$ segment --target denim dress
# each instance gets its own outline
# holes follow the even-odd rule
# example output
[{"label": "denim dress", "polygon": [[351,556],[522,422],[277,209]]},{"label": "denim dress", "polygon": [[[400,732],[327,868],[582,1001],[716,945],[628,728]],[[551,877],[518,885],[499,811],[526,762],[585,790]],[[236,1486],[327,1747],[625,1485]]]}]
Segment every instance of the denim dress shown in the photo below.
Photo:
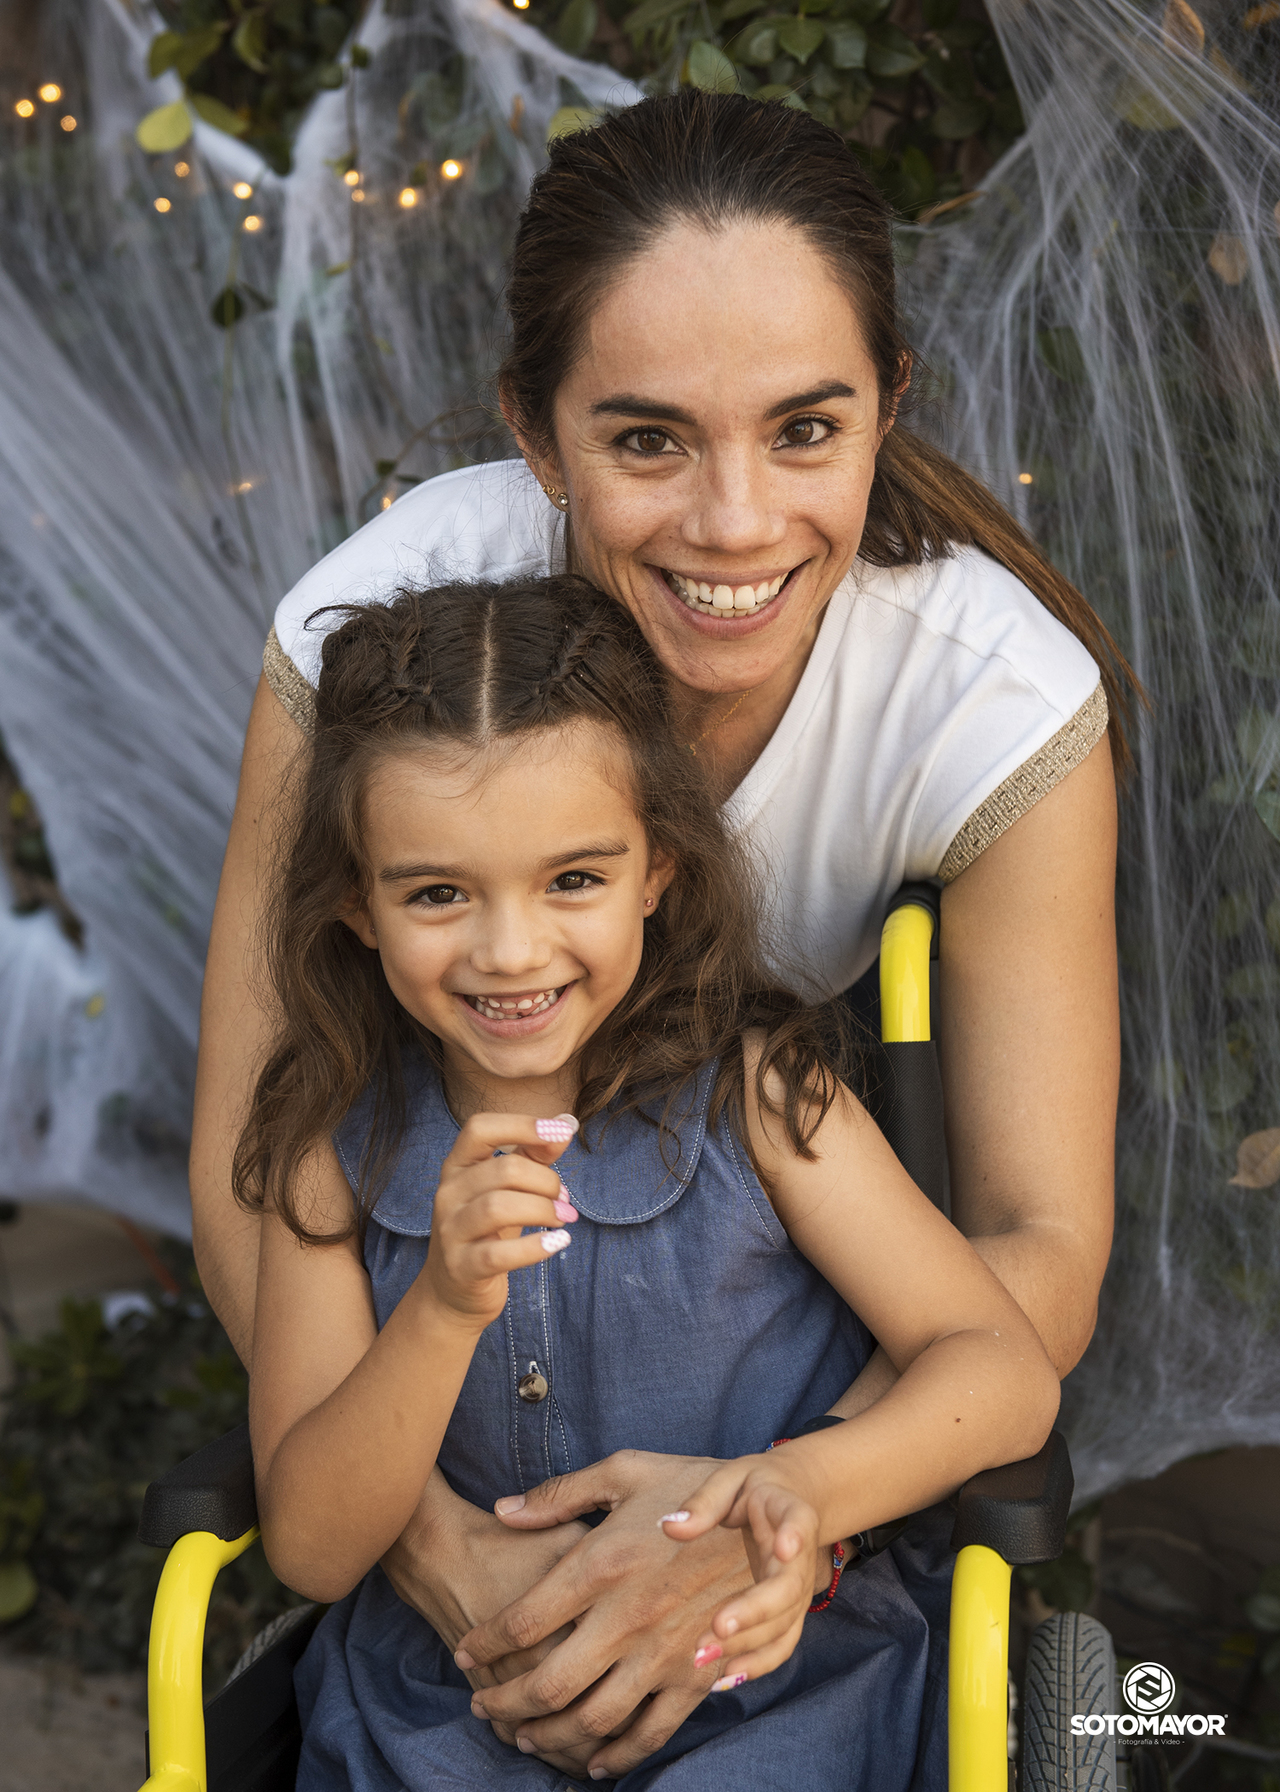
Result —
[{"label": "denim dress", "polygon": [[[439,1465],[456,1493],[481,1507],[624,1449],[727,1458],[754,1452],[831,1405],[856,1377],[874,1345],[861,1321],[789,1241],[739,1144],[724,1127],[707,1128],[714,1064],[678,1095],[663,1131],[639,1114],[621,1114],[572,1143],[556,1164],[579,1215],[568,1250],[510,1276],[506,1309],[481,1335],[439,1455]],[[612,1785],[634,1792],[945,1792],[945,1639],[951,1565],[946,1514],[938,1510],[919,1519],[887,1552],[847,1572],[831,1607],[808,1618],[793,1657],[771,1673],[729,1692],[709,1694],[661,1749]],[[589,1792],[602,1781],[578,1780],[505,1744],[470,1709],[470,1689],[443,1642],[376,1568],[323,1618],[295,1674],[304,1733],[298,1792]],[[409,1128],[366,1231],[364,1258],[381,1327],[426,1261],[439,1168],[459,1134],[434,1072],[422,1065],[412,1072]],[[356,1108],[334,1141],[353,1187],[368,1127],[368,1109]]]}]

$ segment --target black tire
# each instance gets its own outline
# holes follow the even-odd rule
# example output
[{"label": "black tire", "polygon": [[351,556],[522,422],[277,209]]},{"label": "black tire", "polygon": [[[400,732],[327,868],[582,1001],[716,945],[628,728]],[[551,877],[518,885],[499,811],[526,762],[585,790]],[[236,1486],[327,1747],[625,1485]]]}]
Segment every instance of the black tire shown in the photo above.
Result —
[{"label": "black tire", "polygon": [[1097,1620],[1077,1612],[1061,1612],[1042,1622],[1032,1633],[1026,1666],[1020,1781],[1023,1792],[1119,1792],[1115,1737],[1071,1734],[1071,1716],[1117,1711],[1115,1651],[1110,1633]]}]

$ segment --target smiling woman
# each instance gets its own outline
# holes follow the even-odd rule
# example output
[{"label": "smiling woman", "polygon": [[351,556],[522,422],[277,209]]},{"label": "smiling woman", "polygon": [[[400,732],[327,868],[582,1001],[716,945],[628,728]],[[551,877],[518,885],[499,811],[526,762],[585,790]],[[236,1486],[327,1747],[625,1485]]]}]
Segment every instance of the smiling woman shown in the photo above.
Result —
[{"label": "smiling woman", "polygon": [[[229,1201],[229,1158],[254,1067],[275,1022],[257,989],[254,924],[272,867],[288,768],[314,722],[328,607],[384,595],[424,563],[436,578],[579,571],[630,612],[664,669],[668,723],[680,765],[706,776],[736,829],[768,865],[773,935],[809,990],[843,992],[872,964],[886,900],[905,878],[935,878],[943,887],[941,1040],[953,1217],[1034,1324],[1059,1374],[1075,1364],[1090,1336],[1110,1237],[1118,1042],[1113,915],[1116,763],[1126,765],[1127,670],[1095,614],[977,480],[902,427],[914,369],[897,317],[891,218],[845,143],[809,116],[782,106],[685,90],[556,141],[530,192],[507,290],[512,336],[499,394],[525,459],[451,473],[418,486],[312,570],[278,607],[250,732],[206,978],[192,1182],[201,1273],[234,1338],[251,1336],[257,1233]],[[522,1484],[496,1520],[477,1513],[434,1476],[414,1522],[383,1562],[398,1591],[456,1648],[496,1732],[571,1774],[620,1775],[660,1747],[704,1696],[687,1663],[726,1576],[742,1570],[741,1546],[716,1532],[687,1547],[673,1576],[649,1535],[649,1499],[679,1505],[688,1474],[667,1458],[581,1467],[551,1489]],[[552,970],[458,986],[463,995],[537,1000],[560,979]],[[879,1352],[835,1410],[857,1414],[893,1386],[895,1371]],[[578,1548],[568,1521],[599,1505],[611,1514]]]}]

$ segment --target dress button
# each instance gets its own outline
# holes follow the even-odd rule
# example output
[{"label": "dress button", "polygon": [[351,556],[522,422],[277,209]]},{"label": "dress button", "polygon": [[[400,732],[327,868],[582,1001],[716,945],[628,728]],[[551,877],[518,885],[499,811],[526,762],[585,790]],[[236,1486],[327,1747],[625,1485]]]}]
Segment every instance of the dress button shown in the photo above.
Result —
[{"label": "dress button", "polygon": [[534,1364],[530,1366],[530,1371],[520,1378],[517,1388],[520,1399],[529,1404],[537,1404],[545,1399],[549,1390],[549,1383]]}]

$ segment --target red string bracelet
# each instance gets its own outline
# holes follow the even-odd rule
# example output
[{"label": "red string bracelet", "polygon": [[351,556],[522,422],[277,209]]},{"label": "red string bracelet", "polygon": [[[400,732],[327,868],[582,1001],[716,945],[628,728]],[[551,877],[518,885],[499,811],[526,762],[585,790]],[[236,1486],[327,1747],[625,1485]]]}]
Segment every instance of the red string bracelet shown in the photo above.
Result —
[{"label": "red string bracelet", "polygon": [[[846,1562],[846,1552],[842,1544],[837,1542],[832,1547],[833,1574],[825,1593],[810,1604],[807,1615],[825,1611],[831,1604],[837,1592]],[[792,1440],[784,1437],[772,1441],[766,1448],[770,1450]]]}]

